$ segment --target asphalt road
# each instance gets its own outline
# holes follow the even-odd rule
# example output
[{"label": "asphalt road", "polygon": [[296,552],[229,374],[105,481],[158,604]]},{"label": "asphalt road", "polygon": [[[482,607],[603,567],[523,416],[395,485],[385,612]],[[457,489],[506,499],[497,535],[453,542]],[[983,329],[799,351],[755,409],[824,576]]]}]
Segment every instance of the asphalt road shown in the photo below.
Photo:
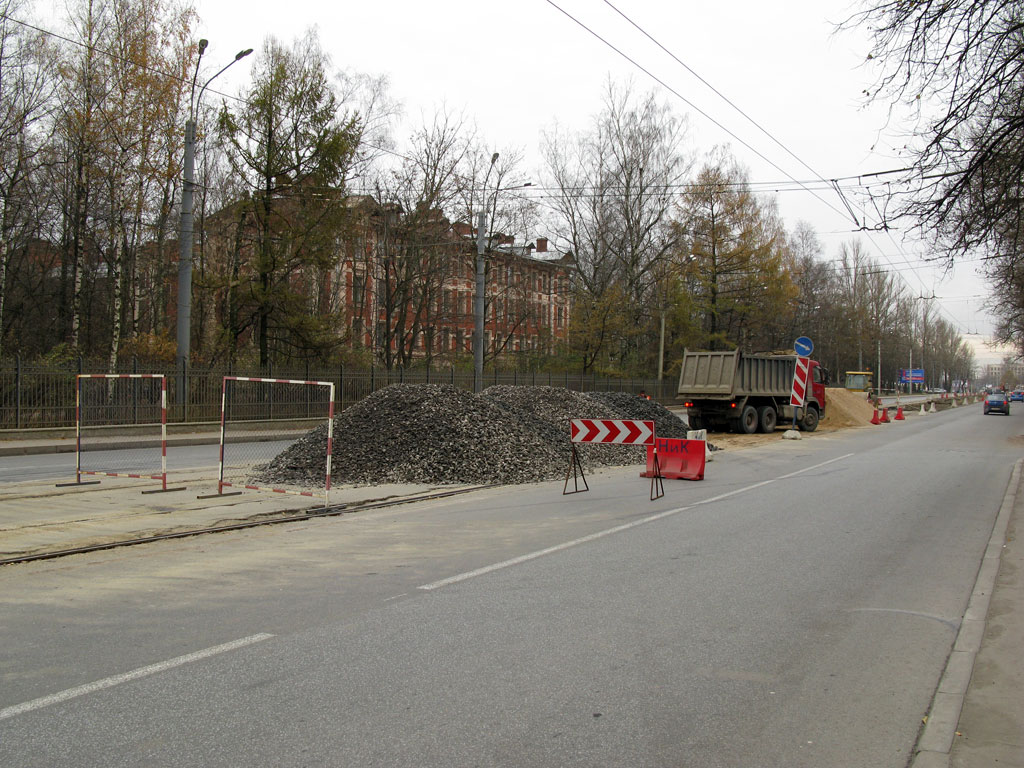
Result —
[{"label": "asphalt road", "polygon": [[[6,456],[0,459],[0,484],[34,480],[53,479],[57,481],[74,479],[76,467],[76,454],[72,452]],[[83,468],[98,471],[146,472],[159,473],[161,465],[160,447],[140,448],[120,447],[107,450],[91,450],[83,453]],[[207,470],[216,478],[219,456],[219,444],[201,445],[176,445],[167,455],[168,473]],[[242,443],[247,458],[256,461],[268,461],[294,442],[290,440]]]},{"label": "asphalt road", "polygon": [[967,408],[872,429],[824,435],[716,456],[702,482],[668,481],[666,498],[654,503],[634,469],[591,476],[591,492],[561,497],[561,483],[492,491],[430,504],[0,569],[0,764],[24,766],[301,765],[368,766],[906,766],[944,666],[1020,447],[1023,416],[992,417]]}]

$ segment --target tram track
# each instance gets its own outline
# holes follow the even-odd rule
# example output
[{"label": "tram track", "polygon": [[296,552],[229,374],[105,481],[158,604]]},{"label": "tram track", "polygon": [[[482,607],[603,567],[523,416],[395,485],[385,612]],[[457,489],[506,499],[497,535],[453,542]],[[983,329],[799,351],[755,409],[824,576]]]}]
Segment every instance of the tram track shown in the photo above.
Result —
[{"label": "tram track", "polygon": [[498,484],[486,484],[446,491],[368,502],[354,502],[305,511],[295,514],[285,514],[221,525],[180,530],[159,534],[23,555],[0,559],[0,567],[5,566],[66,557],[73,555],[116,549],[169,540],[242,530],[272,525],[308,521],[323,517],[338,516],[349,513],[435,500],[498,487]]}]

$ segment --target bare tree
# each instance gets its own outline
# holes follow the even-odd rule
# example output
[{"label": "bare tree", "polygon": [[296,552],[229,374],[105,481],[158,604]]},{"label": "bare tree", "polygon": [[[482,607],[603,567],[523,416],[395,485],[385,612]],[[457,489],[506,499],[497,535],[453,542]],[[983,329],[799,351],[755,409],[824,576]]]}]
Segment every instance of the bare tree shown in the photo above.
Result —
[{"label": "bare tree", "polygon": [[1024,164],[1024,93],[1020,85],[1024,67],[1024,4],[1017,0],[971,0],[937,3],[926,0],[885,0],[870,2],[844,26],[869,28],[874,44],[868,57],[880,70],[873,89],[866,92],[870,99],[889,100],[894,109],[902,103],[915,111],[915,128],[907,148],[912,164],[898,213],[914,217],[925,232],[934,232],[950,261],[978,248],[990,249],[999,241],[1021,232],[1020,186]]},{"label": "bare tree", "polygon": [[466,250],[453,233],[445,212],[457,207],[467,185],[461,171],[471,151],[466,126],[461,118],[440,110],[431,121],[414,132],[408,157],[397,167],[383,172],[378,180],[374,196],[384,208],[377,224],[376,246],[366,251],[362,272],[372,280],[373,299],[364,316],[373,326],[374,346],[386,367],[409,366],[419,348],[424,349],[428,360],[434,348],[434,332],[445,314],[456,309],[444,300],[448,281],[465,271]]},{"label": "bare tree", "polygon": [[590,131],[579,136],[546,135],[544,150],[547,168],[557,192],[553,202],[560,241],[567,243],[576,258],[579,294],[574,302],[575,344],[584,372],[594,367],[601,358],[617,358],[619,365],[650,346],[656,313],[649,306],[653,292],[657,265],[675,251],[678,229],[671,226],[671,214],[691,163],[682,148],[686,124],[651,93],[639,96],[629,87],[608,82],[603,108]]},{"label": "bare tree", "polygon": [[26,248],[29,235],[39,227],[33,216],[32,176],[36,173],[40,154],[45,144],[39,128],[51,105],[52,75],[48,62],[46,37],[14,22],[25,10],[22,0],[0,0],[0,355],[3,350],[9,261],[14,250]]}]

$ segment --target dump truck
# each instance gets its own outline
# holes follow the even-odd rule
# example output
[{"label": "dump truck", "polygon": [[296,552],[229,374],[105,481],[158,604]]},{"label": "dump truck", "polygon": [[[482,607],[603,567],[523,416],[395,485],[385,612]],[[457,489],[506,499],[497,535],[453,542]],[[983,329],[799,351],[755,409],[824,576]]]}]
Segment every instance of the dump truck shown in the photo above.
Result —
[{"label": "dump truck", "polygon": [[808,384],[804,406],[794,409],[790,402],[797,358],[796,354],[747,354],[741,351],[685,351],[682,361],[677,401],[685,404],[690,429],[730,430],[743,433],[773,432],[777,425],[791,424],[796,410],[796,423],[803,431],[814,431],[825,414],[825,387],[829,379],[828,371],[816,361],[809,359]]}]

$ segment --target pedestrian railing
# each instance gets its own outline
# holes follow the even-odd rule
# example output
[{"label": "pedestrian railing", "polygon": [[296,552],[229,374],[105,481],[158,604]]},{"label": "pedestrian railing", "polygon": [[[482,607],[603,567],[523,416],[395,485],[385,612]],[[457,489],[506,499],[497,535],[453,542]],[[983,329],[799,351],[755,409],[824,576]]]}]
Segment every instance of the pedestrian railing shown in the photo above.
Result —
[{"label": "pedestrian railing", "polygon": [[[230,367],[177,369],[173,366],[145,366],[133,361],[115,371],[106,370],[106,366],[79,360],[67,365],[53,366],[30,364],[15,359],[0,362],[0,432],[40,429],[66,429],[75,427],[75,379],[80,374],[163,374],[168,380],[168,424],[215,424],[220,420],[222,384],[224,376],[245,376],[327,381],[335,384],[335,413],[339,412],[384,387],[394,384],[449,384],[472,392],[476,386],[473,373],[452,368],[440,369],[417,368],[408,370],[339,366],[332,371],[308,366],[261,370],[244,370]],[[581,392],[608,391],[646,392],[662,400],[672,398],[674,389],[668,379],[659,382],[655,379],[608,377],[572,373],[505,371],[485,371],[480,389],[495,385],[530,386],[552,386]],[[301,404],[275,405],[274,418],[305,418]]]}]

